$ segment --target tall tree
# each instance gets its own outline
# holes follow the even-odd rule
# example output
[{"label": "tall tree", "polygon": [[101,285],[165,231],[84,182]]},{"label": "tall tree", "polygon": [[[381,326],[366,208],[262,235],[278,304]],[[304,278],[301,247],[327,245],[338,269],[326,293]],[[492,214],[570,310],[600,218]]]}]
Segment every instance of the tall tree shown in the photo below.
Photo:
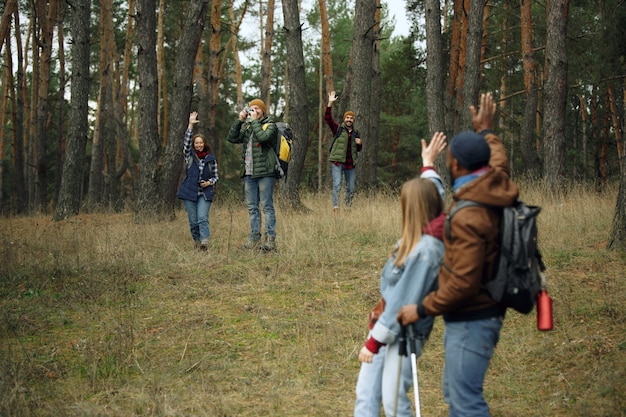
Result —
[{"label": "tall tree", "polygon": [[289,59],[287,63],[288,81],[288,114],[291,116],[289,120],[295,139],[293,146],[286,191],[289,202],[293,208],[302,209],[298,186],[300,181],[308,146],[308,134],[309,130],[308,119],[309,111],[307,99],[304,54],[302,40],[302,26],[300,22],[298,0],[283,0],[282,3],[287,55]]},{"label": "tall tree", "polygon": [[544,177],[548,188],[555,192],[560,190],[565,178],[565,115],[567,95],[568,58],[566,51],[566,40],[569,9],[569,0],[549,0],[547,8],[546,37],[546,65],[547,75],[544,85],[544,161]]},{"label": "tall tree", "polygon": [[461,129],[471,129],[472,125],[469,105],[477,102],[480,85],[480,79],[481,75],[480,68],[480,63],[483,33],[483,18],[486,4],[486,0],[471,0],[470,5],[466,42],[463,81],[462,103],[460,109],[462,122]]},{"label": "tall tree", "polygon": [[332,58],[331,49],[331,39],[326,0],[319,0],[321,31],[321,53],[322,57],[325,91],[321,88],[322,82],[320,77],[319,107],[318,124],[319,124],[318,135],[318,189],[322,189],[322,173],[326,163],[324,150],[330,136],[329,130],[323,128],[324,120],[324,114],[326,106],[325,95],[335,90]]},{"label": "tall tree", "polygon": [[85,160],[88,126],[89,72],[90,44],[90,28],[91,0],[85,0],[73,4],[70,9],[70,31],[72,38],[71,48],[72,56],[72,74],[70,108],[68,124],[68,135],[59,196],[54,215],[54,220],[60,220],[78,214],[81,202],[81,190]]},{"label": "tall tree", "polygon": [[156,0],[137,0],[136,7],[137,30],[139,82],[139,111],[138,116],[139,156],[139,177],[136,207],[136,222],[142,222],[149,221],[159,210],[161,204],[158,179],[158,165],[160,149],[157,120],[158,114],[158,85],[156,51]]},{"label": "tall tree", "polygon": [[350,94],[350,108],[355,114],[355,125],[358,129],[363,141],[363,149],[357,163],[357,176],[367,189],[376,183],[376,156],[373,152],[377,147],[375,142],[377,138],[371,136],[370,132],[369,119],[371,115],[371,93],[373,73],[372,64],[375,35],[375,26],[376,0],[356,0],[354,19],[354,29],[349,71],[351,81]]},{"label": "tall tree", "polygon": [[375,0],[374,16],[373,39],[371,62],[372,74],[370,94],[370,112],[367,120],[369,133],[368,150],[365,154],[367,159],[370,164],[366,175],[370,179],[366,182],[371,186],[376,186],[378,182],[378,175],[377,171],[378,165],[378,137],[379,139],[381,112],[382,104],[380,98],[382,93],[380,63],[380,43],[381,11],[380,0]]},{"label": "tall tree", "polygon": [[536,71],[534,58],[532,12],[531,8],[532,0],[520,0],[521,34],[521,46],[524,75],[524,86],[526,97],[526,103],[520,131],[520,149],[524,163],[523,167],[525,174],[535,178],[539,173],[540,162],[535,144],[536,119],[538,100],[538,88],[536,80]]},{"label": "tall tree", "polygon": [[269,112],[271,104],[271,87],[272,47],[274,32],[274,28],[275,0],[267,0],[267,13],[264,34],[261,38],[262,42],[261,57],[261,91],[260,96],[264,101]]},{"label": "tall tree", "polygon": [[28,192],[26,184],[25,157],[26,153],[24,143],[24,123],[26,108],[27,91],[25,69],[25,61],[21,36],[20,15],[19,11],[15,10],[14,16],[16,45],[17,53],[17,75],[15,81],[15,88],[10,88],[13,95],[12,124],[14,126],[13,143],[13,163],[15,178],[15,185],[16,203],[18,212],[23,212],[27,210],[28,200]]},{"label": "tall tree", "polygon": [[436,70],[444,68],[443,49],[444,51],[441,27],[441,21],[440,0],[425,0],[426,45],[426,50],[427,54],[426,61],[428,70],[427,75],[426,90],[429,133],[429,138],[437,131],[445,131],[444,94],[444,71]]},{"label": "tall tree", "polygon": [[621,173],[620,184],[618,194],[616,200],[616,205],[612,228],[609,239],[608,248],[622,251],[626,250],[626,169],[622,168]]},{"label": "tall tree", "polygon": [[47,146],[49,113],[48,99],[50,86],[53,38],[55,23],[58,12],[58,4],[57,0],[50,0],[46,9],[46,1],[38,1],[36,10],[39,17],[40,31],[40,35],[37,40],[38,44],[33,46],[41,49],[38,76],[39,74],[37,108],[36,160],[37,172],[36,206],[37,210],[45,211],[47,206],[48,168]]},{"label": "tall tree", "polygon": [[200,44],[203,32],[208,9],[208,0],[190,0],[184,26],[179,39],[175,64],[173,88],[171,94],[172,99],[170,115],[171,121],[168,135],[170,139],[167,144],[163,158],[163,167],[161,173],[164,208],[165,214],[171,215],[176,199],[176,191],[180,177],[183,158],[182,153],[182,145],[184,134],[191,109],[191,103],[193,92],[193,75],[196,53]]},{"label": "tall tree", "polygon": [[111,208],[114,198],[119,197],[117,192],[118,186],[116,173],[117,157],[116,122],[114,115],[114,87],[115,71],[117,60],[113,29],[113,0],[100,0],[99,37],[100,41],[99,60],[99,76],[97,103],[89,180],[89,187],[88,210],[92,212],[105,206]]}]

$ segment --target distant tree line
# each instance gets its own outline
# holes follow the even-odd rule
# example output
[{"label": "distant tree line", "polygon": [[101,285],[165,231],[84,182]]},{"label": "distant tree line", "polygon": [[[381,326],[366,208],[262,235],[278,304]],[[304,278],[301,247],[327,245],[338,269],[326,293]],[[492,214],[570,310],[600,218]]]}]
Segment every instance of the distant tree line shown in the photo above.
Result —
[{"label": "distant tree line", "polygon": [[617,0],[570,4],[569,0],[551,0],[547,2],[406,0],[406,9],[413,28],[408,37],[391,37],[393,25],[381,0],[319,0],[302,9],[299,0],[265,1],[237,0],[110,0],[70,2],[59,0],[4,0],[0,5],[0,59],[3,64],[0,110],[0,210],[5,213],[51,213],[56,220],[84,212],[134,209],[138,221],[175,214],[175,192],[182,172],[182,140],[189,111],[200,112],[200,130],[209,138],[220,165],[220,193],[239,192],[239,150],[225,144],[226,133],[239,108],[252,98],[261,96],[276,119],[289,121],[296,136],[289,178],[280,188],[294,208],[300,207],[300,190],[328,188],[328,158],[329,131],[322,122],[328,91],[339,91],[336,119],[348,108],[354,111],[365,145],[357,167],[359,186],[365,191],[400,183],[419,172],[419,140],[441,130],[451,137],[457,131],[471,127],[468,109],[482,91],[493,91],[499,102],[498,131],[508,149],[514,176],[539,182],[552,192],[563,192],[570,181],[583,181],[601,190],[609,180],[622,183],[616,203],[616,225],[624,225],[624,135],[626,76],[626,4]]}]

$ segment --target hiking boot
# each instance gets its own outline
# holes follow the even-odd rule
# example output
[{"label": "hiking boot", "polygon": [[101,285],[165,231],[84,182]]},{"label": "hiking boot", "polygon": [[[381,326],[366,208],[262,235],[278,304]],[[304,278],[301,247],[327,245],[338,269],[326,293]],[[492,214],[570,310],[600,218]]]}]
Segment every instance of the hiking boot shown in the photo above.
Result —
[{"label": "hiking boot", "polygon": [[257,236],[253,236],[249,237],[248,241],[244,244],[244,248],[247,249],[255,249],[260,243],[261,238],[260,234]]},{"label": "hiking boot", "polygon": [[276,250],[275,236],[268,236],[266,240],[263,244],[260,249],[264,251],[272,251]]},{"label": "hiking boot", "polygon": [[199,246],[199,250],[203,252],[207,252],[208,250],[208,242],[206,241],[202,241]]}]

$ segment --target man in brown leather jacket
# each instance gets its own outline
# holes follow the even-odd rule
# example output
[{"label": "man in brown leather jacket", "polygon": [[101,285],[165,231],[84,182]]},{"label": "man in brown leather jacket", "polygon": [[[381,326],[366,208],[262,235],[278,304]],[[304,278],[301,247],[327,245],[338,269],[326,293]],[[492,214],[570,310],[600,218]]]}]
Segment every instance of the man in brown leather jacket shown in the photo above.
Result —
[{"label": "man in brown leather jacket", "polygon": [[491,94],[482,94],[478,111],[474,106],[470,107],[475,132],[467,131],[459,133],[449,143],[447,164],[453,184],[455,202],[461,200],[470,200],[481,203],[490,207],[470,206],[458,211],[452,219],[450,226],[450,239],[444,236],[445,249],[443,263],[438,276],[438,289],[424,298],[422,304],[403,306],[398,314],[398,321],[405,325],[415,322],[421,317],[442,315],[445,322],[444,346],[445,354],[444,379],[444,400],[449,403],[449,417],[489,416],[489,411],[483,395],[483,382],[494,349],[498,341],[505,312],[488,294],[484,283],[493,278],[499,251],[499,224],[502,207],[511,205],[518,198],[518,188],[510,179],[507,159],[502,141],[492,131],[496,105]]}]

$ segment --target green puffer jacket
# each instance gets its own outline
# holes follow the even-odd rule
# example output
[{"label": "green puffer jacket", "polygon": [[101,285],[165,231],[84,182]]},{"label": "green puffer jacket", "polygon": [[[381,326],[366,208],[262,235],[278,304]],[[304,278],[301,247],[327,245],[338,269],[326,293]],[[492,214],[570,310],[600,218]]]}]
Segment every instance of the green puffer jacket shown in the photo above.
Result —
[{"label": "green puffer jacket", "polygon": [[333,142],[330,152],[329,161],[336,162],[345,163],[348,145],[348,141],[351,140],[351,151],[353,164],[356,166],[358,155],[357,146],[354,138],[360,137],[358,131],[353,130],[351,139],[349,139],[349,134],[347,129],[342,125],[338,129],[338,135]]},{"label": "green puffer jacket", "polygon": [[[232,143],[243,143],[242,152],[241,177],[245,176],[245,156],[248,143],[252,139],[252,168],[253,172],[252,177],[257,178],[271,176],[275,176],[275,172],[277,160],[274,148],[277,142],[278,132],[276,125],[270,116],[265,116],[260,120],[249,120],[243,121],[238,120],[231,126],[228,136],[228,141]],[[266,130],[262,127],[267,124]]]}]

